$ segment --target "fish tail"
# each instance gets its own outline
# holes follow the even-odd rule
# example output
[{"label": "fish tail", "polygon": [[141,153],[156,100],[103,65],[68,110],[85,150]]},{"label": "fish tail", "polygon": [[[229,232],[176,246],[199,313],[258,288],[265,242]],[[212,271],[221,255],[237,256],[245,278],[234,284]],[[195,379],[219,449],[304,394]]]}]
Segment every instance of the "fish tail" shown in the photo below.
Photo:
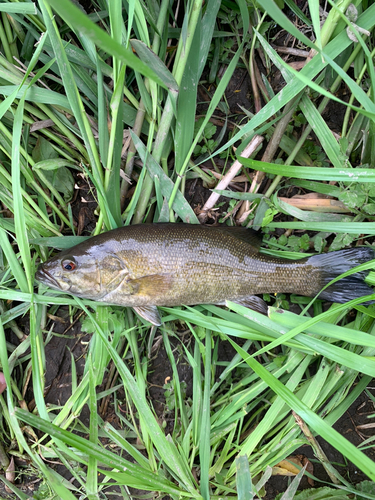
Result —
[{"label": "fish tail", "polygon": [[[375,250],[370,247],[358,247],[311,256],[306,262],[318,268],[321,274],[321,283],[322,287],[341,274],[348,271],[354,267],[367,262],[375,258]],[[346,277],[338,281],[327,288],[319,294],[319,298],[333,302],[342,303],[367,295],[374,293],[373,289],[368,285],[364,281],[370,270],[365,270]],[[364,306],[374,303],[374,301],[364,302]]]}]

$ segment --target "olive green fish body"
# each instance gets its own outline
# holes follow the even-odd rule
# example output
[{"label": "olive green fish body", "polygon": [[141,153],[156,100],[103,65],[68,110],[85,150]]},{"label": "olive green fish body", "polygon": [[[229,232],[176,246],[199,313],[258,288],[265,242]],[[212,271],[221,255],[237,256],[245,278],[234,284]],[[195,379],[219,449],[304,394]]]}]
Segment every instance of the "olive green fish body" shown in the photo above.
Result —
[{"label": "olive green fish body", "polygon": [[[365,255],[352,255],[354,249],[347,249],[351,262],[328,273],[326,268],[337,267],[339,259],[331,256],[340,252],[316,256],[296,261],[275,258],[259,253],[259,242],[253,231],[242,228],[215,227],[183,224],[143,224],[124,227],[101,234],[57,255],[42,265],[37,274],[37,279],[53,287],[83,297],[110,304],[140,308],[214,303],[219,304],[228,300],[242,302],[255,294],[279,292],[315,296],[327,282],[332,273],[336,275],[361,262],[373,257],[373,250],[365,248]],[[359,290],[363,295],[373,292],[363,282],[363,276],[358,275],[356,280],[367,288]]]}]

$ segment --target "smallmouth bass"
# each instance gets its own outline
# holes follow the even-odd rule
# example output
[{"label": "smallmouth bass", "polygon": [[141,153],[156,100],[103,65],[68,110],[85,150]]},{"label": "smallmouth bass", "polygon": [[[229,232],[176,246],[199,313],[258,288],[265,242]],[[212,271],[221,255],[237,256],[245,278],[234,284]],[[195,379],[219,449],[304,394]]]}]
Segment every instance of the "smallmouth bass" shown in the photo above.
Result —
[{"label": "smallmouth bass", "polygon": [[[36,279],[52,288],[78,296],[112,305],[133,307],[138,314],[155,325],[160,325],[161,321],[157,306],[172,306],[206,304],[224,305],[226,299],[265,313],[267,309],[265,302],[255,294],[270,293],[292,293],[313,297],[332,279],[346,271],[375,257],[375,250],[370,247],[358,247],[313,256],[294,261],[260,254],[260,238],[255,231],[240,227],[224,227],[181,224],[161,223],[135,225],[118,228],[91,238],[72,248],[63,251],[39,266],[36,275]],[[318,297],[334,302],[342,303],[374,292],[364,281],[368,271],[351,275],[335,283],[322,292]]]}]

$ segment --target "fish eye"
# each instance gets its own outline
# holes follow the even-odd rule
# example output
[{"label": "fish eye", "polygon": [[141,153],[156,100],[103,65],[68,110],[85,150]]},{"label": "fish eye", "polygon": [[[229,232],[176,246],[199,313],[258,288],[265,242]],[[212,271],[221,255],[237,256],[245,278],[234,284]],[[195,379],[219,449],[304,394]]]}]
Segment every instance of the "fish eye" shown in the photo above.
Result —
[{"label": "fish eye", "polygon": [[72,271],[76,269],[77,265],[74,259],[75,258],[69,257],[61,261],[62,268],[67,271]]}]

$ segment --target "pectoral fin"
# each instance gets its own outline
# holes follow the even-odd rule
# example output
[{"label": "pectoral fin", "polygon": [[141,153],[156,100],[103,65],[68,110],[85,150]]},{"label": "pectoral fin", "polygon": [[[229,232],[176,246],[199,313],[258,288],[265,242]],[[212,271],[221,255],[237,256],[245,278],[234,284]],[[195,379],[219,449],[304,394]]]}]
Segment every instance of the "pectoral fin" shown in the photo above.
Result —
[{"label": "pectoral fin", "polygon": [[127,284],[132,287],[137,295],[144,296],[149,296],[151,300],[155,297],[159,297],[161,293],[164,294],[169,291],[172,284],[173,280],[172,276],[166,273],[164,274],[156,274],[140,277],[142,278],[130,279],[127,280]]},{"label": "pectoral fin", "polygon": [[133,307],[137,314],[143,318],[147,321],[156,326],[160,326],[162,324],[160,315],[158,310],[156,306],[141,306],[139,307]]}]

